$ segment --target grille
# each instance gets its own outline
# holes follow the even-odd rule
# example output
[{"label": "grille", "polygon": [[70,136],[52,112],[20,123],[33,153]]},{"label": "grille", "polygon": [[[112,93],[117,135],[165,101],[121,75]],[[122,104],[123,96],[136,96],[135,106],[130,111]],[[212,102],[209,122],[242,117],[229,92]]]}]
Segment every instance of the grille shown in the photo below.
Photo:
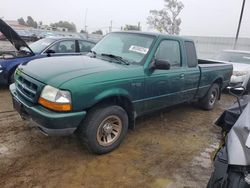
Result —
[{"label": "grille", "polygon": [[38,86],[30,81],[19,75],[20,76],[17,76],[15,80],[17,91],[22,97],[29,101],[33,103],[35,103],[37,91],[38,90]]}]

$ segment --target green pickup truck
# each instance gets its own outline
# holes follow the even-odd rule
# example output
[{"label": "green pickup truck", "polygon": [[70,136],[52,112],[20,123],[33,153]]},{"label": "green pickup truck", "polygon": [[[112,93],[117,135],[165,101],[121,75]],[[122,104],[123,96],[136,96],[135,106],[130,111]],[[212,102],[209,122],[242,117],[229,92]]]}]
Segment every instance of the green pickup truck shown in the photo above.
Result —
[{"label": "green pickup truck", "polygon": [[47,135],[64,135],[76,133],[89,151],[99,154],[107,153],[118,147],[126,135],[128,128],[134,128],[136,117],[163,108],[186,102],[198,102],[203,109],[212,110],[221,92],[229,83],[232,72],[232,65],[197,59],[195,47],[193,41],[179,37],[153,33],[135,32],[115,32],[107,35],[96,45],[88,55],[75,57],[57,57],[40,59],[20,65],[15,73],[15,83],[10,86],[14,107],[23,118],[31,117],[37,123],[40,130]]}]

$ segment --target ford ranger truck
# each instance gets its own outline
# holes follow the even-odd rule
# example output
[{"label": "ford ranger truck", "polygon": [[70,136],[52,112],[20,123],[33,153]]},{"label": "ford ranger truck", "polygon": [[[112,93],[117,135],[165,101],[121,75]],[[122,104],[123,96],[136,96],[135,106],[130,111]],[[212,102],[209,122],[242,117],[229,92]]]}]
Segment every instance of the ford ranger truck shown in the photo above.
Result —
[{"label": "ford ranger truck", "polygon": [[232,72],[232,65],[211,61],[197,59],[194,41],[184,38],[155,33],[135,32],[115,32],[107,35],[96,45],[88,55],[82,56],[55,57],[39,59],[20,65],[15,72],[15,83],[10,86],[14,107],[23,118],[30,117],[35,121],[42,132],[48,135],[65,135],[76,133],[85,147],[91,152],[98,154],[103,154],[111,151],[118,147],[126,136],[128,128],[134,128],[136,118],[144,114],[181,103],[197,101],[204,110],[212,110],[220,96],[221,92],[229,83]]}]

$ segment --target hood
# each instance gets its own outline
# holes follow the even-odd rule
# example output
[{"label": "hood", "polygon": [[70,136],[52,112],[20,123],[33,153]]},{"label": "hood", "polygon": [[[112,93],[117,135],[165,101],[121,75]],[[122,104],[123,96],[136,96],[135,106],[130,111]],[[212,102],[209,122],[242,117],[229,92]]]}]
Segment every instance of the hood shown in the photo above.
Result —
[{"label": "hood", "polygon": [[0,20],[0,31],[12,44],[17,50],[20,50],[21,47],[27,47],[30,51],[33,55],[34,54],[33,52],[24,40],[22,39],[21,38],[10,26],[1,19]]},{"label": "hood", "polygon": [[87,56],[66,56],[62,57],[52,57],[33,60],[29,62],[23,64],[19,66],[19,70],[24,73],[43,83],[51,85],[55,87],[58,87],[65,82],[75,78],[92,74],[99,72],[110,71],[115,71],[115,69],[127,68],[127,65],[125,65],[114,63],[100,59],[94,58]]}]

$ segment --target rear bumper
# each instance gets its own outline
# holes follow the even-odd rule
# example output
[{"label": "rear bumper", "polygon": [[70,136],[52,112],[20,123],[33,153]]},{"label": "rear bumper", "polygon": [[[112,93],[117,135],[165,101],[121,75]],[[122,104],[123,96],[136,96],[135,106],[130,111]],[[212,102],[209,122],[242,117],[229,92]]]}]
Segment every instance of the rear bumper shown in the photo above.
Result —
[{"label": "rear bumper", "polygon": [[[21,98],[17,95],[15,84],[11,84],[13,85],[10,85],[10,89],[13,100],[14,108],[18,111],[21,116],[27,116],[29,117],[38,124],[38,127],[44,134],[49,135],[68,135],[74,133],[86,115],[86,111],[77,112],[63,113],[55,112],[47,109],[39,105],[33,105],[28,104]],[[20,107],[16,107],[17,104]]]}]

